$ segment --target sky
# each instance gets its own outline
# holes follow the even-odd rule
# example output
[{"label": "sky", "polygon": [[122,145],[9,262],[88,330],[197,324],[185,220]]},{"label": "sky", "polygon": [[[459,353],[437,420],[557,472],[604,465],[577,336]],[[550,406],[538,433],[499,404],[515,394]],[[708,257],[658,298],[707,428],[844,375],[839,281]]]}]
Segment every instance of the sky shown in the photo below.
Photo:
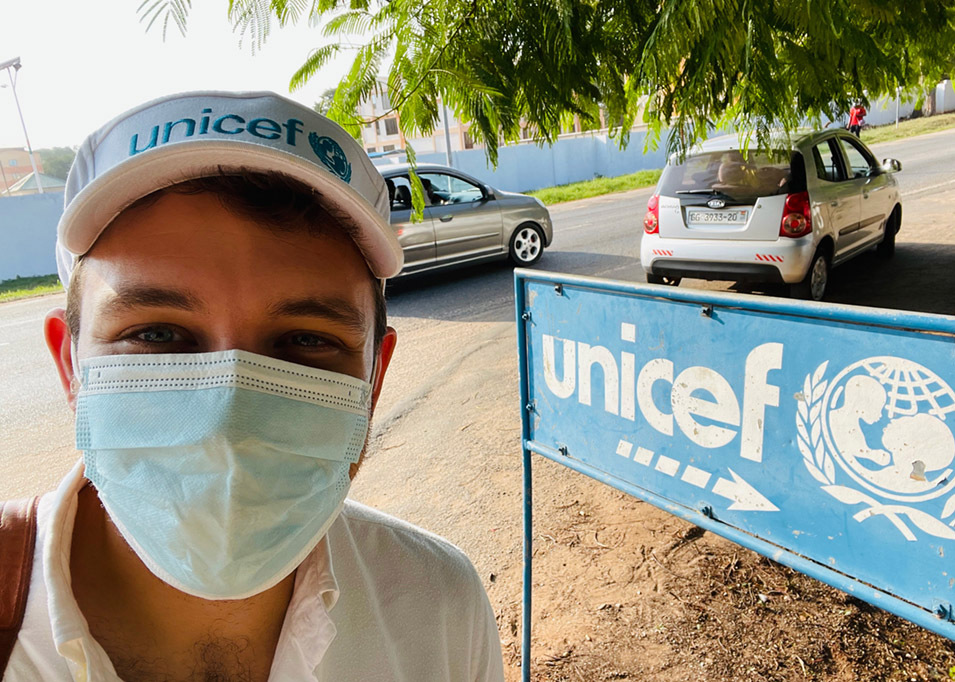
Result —
[{"label": "sky", "polygon": [[[164,41],[159,23],[148,32],[136,13],[141,0],[0,0],[0,63],[19,56],[22,63],[15,85],[32,148],[78,146],[89,133],[125,110],[156,97],[180,91],[203,89],[234,90],[273,90],[311,107],[326,88],[334,87],[349,69],[350,57],[341,57],[294,94],[289,92],[288,81],[312,49],[324,43],[320,30],[304,24],[283,29],[274,26],[267,42],[253,56],[250,38],[241,42],[227,17],[228,0],[194,0],[185,37],[171,24]],[[0,75],[0,109],[0,147],[27,147],[6,71]]]}]

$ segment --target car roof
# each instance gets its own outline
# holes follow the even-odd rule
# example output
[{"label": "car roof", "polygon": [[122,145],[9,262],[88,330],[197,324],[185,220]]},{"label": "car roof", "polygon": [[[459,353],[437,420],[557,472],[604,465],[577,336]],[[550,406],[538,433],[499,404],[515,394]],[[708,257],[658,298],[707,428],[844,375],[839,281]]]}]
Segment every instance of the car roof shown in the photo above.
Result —
[{"label": "car roof", "polygon": [[[400,163],[398,164],[377,164],[376,169],[383,175],[394,175],[405,174],[409,172],[411,165],[407,163]],[[462,172],[448,166],[439,164],[422,163],[424,164],[418,164],[415,168],[416,172],[438,171],[442,171],[460,174]]]},{"label": "car roof", "polygon": [[[744,146],[754,149],[758,144],[754,133],[742,140],[738,134],[727,134],[709,139],[693,149],[688,155],[713,152],[737,150]],[[817,130],[810,128],[799,128],[789,137],[781,130],[770,131],[770,140],[774,145],[778,142],[780,148],[797,149],[808,143],[836,132],[839,129],[829,129]]]}]

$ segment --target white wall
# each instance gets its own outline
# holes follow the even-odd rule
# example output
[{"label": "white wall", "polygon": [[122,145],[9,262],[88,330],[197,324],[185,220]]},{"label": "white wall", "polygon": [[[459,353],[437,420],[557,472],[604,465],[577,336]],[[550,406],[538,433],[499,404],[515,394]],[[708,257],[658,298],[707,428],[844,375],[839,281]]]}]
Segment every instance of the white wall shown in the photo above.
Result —
[{"label": "white wall", "polygon": [[955,90],[951,80],[945,80],[938,84],[936,88],[936,101],[937,113],[945,113],[955,111]]},{"label": "white wall", "polygon": [[63,209],[63,192],[0,198],[0,281],[21,276],[39,276],[53,274],[57,272],[54,251],[57,224]]},{"label": "white wall", "polygon": [[[887,97],[872,101],[864,121],[871,126],[884,125],[896,122],[896,98],[889,98]],[[905,118],[911,115],[914,110],[917,97],[913,96],[908,100],[904,93],[900,96],[899,103],[898,114],[899,118]]]},{"label": "white wall", "polygon": [[[632,130],[627,148],[623,150],[604,132],[561,135],[553,146],[538,147],[535,143],[521,143],[500,147],[497,169],[488,165],[483,148],[453,152],[453,166],[497,188],[507,191],[523,192],[600,177],[612,177],[631,173],[644,169],[662,168],[667,160],[664,149],[650,150],[644,155],[643,148],[646,131],[640,128]],[[435,154],[417,154],[418,163],[447,163],[444,152]],[[384,166],[390,161],[387,157],[375,161],[377,165]],[[396,162],[405,160],[402,156],[390,157]],[[666,137],[664,133],[662,140],[664,145]]]}]

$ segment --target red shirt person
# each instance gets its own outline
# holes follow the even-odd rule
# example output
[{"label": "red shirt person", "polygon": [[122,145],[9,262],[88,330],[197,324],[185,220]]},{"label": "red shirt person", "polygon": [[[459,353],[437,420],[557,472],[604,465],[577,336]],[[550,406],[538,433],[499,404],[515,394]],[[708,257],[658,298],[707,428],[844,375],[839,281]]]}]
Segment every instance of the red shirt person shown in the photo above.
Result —
[{"label": "red shirt person", "polygon": [[867,111],[861,102],[856,102],[849,112],[849,119],[848,128],[854,135],[858,136],[864,121]]}]

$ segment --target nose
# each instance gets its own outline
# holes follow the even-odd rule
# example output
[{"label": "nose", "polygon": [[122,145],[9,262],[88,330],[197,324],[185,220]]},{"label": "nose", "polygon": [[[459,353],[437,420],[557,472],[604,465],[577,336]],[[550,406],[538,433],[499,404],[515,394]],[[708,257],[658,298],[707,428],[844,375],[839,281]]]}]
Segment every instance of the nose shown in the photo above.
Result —
[{"label": "nose", "polygon": [[241,318],[237,316],[228,316],[207,331],[208,335],[203,344],[203,350],[210,352],[233,350],[241,350],[262,355],[270,355],[272,348],[272,341],[258,328],[254,321]]}]

